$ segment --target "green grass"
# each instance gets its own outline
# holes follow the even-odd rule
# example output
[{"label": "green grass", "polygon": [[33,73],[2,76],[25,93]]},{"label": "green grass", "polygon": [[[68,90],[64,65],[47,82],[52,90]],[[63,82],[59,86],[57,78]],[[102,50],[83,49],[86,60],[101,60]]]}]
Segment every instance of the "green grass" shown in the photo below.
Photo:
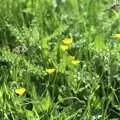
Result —
[{"label": "green grass", "polygon": [[[112,34],[120,33],[120,10],[116,11],[109,9],[115,2],[111,0],[15,0],[0,0],[0,120],[114,120],[119,120],[120,116],[120,43],[119,39],[112,38]],[[68,50],[62,50],[61,46],[64,39],[71,37],[74,39]],[[75,59],[81,62],[78,64],[71,64],[69,61],[69,56],[75,56]],[[15,92],[17,88],[25,88],[26,90],[23,95],[19,95]],[[49,68],[54,68],[56,71],[49,75],[45,70]]]}]

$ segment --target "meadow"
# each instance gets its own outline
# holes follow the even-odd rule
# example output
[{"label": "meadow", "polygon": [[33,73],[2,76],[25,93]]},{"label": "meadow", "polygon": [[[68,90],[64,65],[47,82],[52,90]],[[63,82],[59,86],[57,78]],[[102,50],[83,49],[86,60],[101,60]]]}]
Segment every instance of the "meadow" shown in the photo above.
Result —
[{"label": "meadow", "polygon": [[120,120],[120,6],[117,0],[43,0],[0,0],[0,120]]}]

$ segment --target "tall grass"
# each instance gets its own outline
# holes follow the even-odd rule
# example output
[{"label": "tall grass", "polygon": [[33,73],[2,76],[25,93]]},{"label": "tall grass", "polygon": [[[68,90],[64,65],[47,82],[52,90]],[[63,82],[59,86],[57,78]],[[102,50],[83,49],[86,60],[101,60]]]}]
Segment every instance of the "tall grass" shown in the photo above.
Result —
[{"label": "tall grass", "polygon": [[[109,9],[115,1],[109,0],[16,0],[0,0],[0,119],[3,120],[108,120],[112,119],[119,120],[120,116],[120,63],[120,40],[112,37],[112,34],[120,33],[120,10],[117,11]],[[73,40],[71,45],[63,49],[63,42],[64,38]],[[24,88],[25,91],[22,95],[15,93],[18,88]],[[70,62],[75,57],[76,62]],[[51,73],[47,72],[48,69],[53,70]]]}]

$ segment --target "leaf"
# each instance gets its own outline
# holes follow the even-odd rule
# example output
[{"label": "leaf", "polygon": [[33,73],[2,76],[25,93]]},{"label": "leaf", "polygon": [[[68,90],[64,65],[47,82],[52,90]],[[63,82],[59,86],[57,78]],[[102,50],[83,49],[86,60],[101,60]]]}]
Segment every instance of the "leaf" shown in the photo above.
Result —
[{"label": "leaf", "polygon": [[42,99],[41,103],[42,109],[42,111],[47,111],[48,113],[48,111],[52,105],[51,99],[48,91],[47,90],[46,96]]},{"label": "leaf", "polygon": [[105,46],[104,39],[102,35],[97,35],[95,39],[95,48],[99,51],[105,48]]}]

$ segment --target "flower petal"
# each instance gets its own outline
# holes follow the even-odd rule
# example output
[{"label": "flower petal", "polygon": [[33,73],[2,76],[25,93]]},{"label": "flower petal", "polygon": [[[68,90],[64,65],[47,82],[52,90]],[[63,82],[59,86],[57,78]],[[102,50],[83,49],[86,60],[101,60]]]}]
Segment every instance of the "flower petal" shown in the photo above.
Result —
[{"label": "flower petal", "polygon": [[23,95],[25,93],[26,89],[24,88],[17,88],[15,91],[15,93],[19,95]]}]

